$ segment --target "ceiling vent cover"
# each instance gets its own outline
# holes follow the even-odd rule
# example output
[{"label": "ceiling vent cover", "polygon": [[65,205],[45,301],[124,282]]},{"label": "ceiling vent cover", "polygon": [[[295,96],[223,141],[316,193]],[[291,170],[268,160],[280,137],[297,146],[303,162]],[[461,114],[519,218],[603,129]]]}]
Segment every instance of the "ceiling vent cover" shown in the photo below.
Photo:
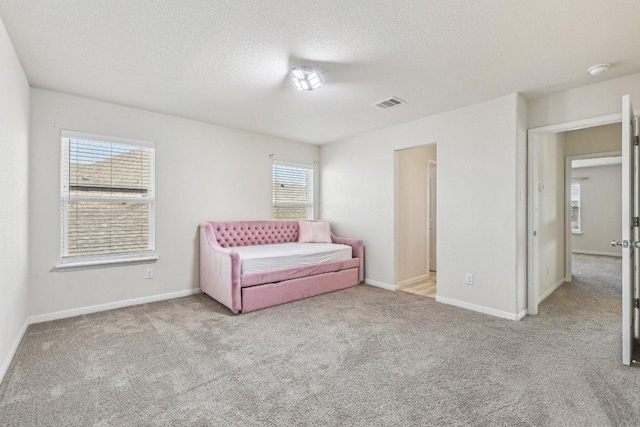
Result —
[{"label": "ceiling vent cover", "polygon": [[396,97],[391,97],[391,98],[384,100],[374,104],[374,106],[375,106],[382,109],[387,109],[392,108],[405,103],[405,102]]}]

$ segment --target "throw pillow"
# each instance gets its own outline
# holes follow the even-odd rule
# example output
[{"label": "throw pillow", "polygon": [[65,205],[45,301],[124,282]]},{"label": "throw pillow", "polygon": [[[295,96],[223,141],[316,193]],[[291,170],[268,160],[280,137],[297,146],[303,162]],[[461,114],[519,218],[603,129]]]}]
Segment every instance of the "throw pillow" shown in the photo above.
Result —
[{"label": "throw pillow", "polygon": [[332,243],[330,226],[327,221],[298,221],[299,229],[299,234],[298,243]]}]

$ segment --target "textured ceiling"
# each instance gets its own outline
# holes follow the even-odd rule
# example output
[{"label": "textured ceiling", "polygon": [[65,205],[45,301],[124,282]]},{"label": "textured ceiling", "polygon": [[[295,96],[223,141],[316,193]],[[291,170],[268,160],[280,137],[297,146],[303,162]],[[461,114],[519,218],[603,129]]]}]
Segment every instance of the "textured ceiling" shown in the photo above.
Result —
[{"label": "textured ceiling", "polygon": [[[32,86],[312,143],[324,143],[517,92],[532,96],[640,72],[640,0],[366,0],[267,0],[135,0],[0,0],[0,14]],[[314,65],[322,71],[325,85],[316,92],[297,92],[288,75],[291,65]],[[371,104],[395,95],[408,103],[390,110],[379,110]],[[589,77],[585,69],[599,62],[612,62],[612,70],[599,77]]]}]

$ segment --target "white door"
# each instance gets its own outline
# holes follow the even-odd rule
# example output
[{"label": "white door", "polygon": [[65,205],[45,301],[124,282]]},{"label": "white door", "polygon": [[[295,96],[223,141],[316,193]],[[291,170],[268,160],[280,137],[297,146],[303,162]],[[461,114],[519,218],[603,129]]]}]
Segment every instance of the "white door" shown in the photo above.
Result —
[{"label": "white door", "polygon": [[437,164],[432,161],[429,164],[429,244],[429,271],[437,271],[437,244],[436,246],[437,238]]},{"label": "white door", "polygon": [[634,244],[637,240],[637,230],[634,226],[634,217],[638,216],[638,189],[636,153],[633,110],[629,95],[623,97],[622,115],[622,240],[621,244],[622,248],[622,354],[623,364],[630,365],[632,359],[634,339],[635,284],[639,273],[636,267],[639,257],[640,248],[634,249]]}]

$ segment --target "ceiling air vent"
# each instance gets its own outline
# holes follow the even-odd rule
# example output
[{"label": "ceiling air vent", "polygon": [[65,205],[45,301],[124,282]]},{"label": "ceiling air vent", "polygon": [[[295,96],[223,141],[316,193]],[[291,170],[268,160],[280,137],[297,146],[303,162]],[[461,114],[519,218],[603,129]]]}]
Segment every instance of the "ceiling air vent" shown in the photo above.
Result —
[{"label": "ceiling air vent", "polygon": [[405,102],[395,97],[391,97],[391,98],[384,100],[374,104],[375,106],[380,108],[383,109],[388,109],[405,103]]}]

